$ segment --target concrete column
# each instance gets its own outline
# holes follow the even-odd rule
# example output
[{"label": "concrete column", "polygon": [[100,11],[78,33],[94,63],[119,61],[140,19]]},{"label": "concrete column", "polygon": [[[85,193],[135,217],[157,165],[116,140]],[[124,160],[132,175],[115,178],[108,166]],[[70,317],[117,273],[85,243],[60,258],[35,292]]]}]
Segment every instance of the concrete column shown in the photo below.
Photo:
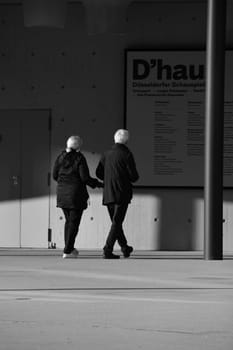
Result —
[{"label": "concrete column", "polygon": [[224,132],[224,91],[225,69],[225,38],[226,16],[226,0],[208,0],[208,17],[206,65],[207,69],[206,103],[205,144],[205,221],[204,254],[205,260],[218,260],[222,259],[223,255],[222,213],[223,209],[223,154]]}]

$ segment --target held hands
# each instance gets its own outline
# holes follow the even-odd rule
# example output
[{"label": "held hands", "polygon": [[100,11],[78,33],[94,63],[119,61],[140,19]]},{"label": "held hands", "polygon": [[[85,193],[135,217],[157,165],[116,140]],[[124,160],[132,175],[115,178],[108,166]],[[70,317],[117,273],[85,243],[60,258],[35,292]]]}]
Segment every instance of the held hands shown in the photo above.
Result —
[{"label": "held hands", "polygon": [[104,186],[103,182],[100,182],[97,178],[96,180],[96,187],[99,188],[103,188]]},{"label": "held hands", "polygon": [[98,180],[99,186],[97,187],[102,188],[104,187],[104,183],[99,181]]},{"label": "held hands", "polygon": [[87,183],[90,187],[94,189],[97,188],[101,188],[103,187],[103,183],[101,182],[96,178],[91,178],[91,176],[88,183]]}]

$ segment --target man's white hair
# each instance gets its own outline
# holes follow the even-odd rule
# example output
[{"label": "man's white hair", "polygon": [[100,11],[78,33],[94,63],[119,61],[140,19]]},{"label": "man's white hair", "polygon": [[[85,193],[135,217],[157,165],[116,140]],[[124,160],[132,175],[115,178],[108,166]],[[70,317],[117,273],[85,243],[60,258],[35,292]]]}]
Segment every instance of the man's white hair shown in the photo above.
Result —
[{"label": "man's white hair", "polygon": [[75,150],[79,150],[81,147],[83,142],[81,138],[78,136],[70,136],[67,141],[67,149],[69,150],[73,149]]},{"label": "man's white hair", "polygon": [[124,129],[120,129],[116,131],[114,135],[114,139],[115,143],[126,144],[129,139],[129,134],[128,130]]}]

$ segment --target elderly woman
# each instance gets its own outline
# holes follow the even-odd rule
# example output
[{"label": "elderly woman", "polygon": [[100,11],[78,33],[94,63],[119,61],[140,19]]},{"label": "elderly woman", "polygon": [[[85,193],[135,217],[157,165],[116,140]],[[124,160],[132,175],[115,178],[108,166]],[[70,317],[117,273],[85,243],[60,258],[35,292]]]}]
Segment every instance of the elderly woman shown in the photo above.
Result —
[{"label": "elderly woman", "polygon": [[78,258],[78,250],[74,248],[75,241],[78,231],[83,211],[87,208],[87,204],[89,196],[86,186],[87,185],[92,188],[103,187],[102,183],[96,179],[91,177],[89,173],[89,169],[84,155],[80,151],[82,144],[82,139],[78,136],[71,136],[67,141],[67,146],[56,159],[53,170],[53,177],[56,182],[57,180],[57,207],[60,207],[63,211],[65,217],[64,236],[65,245],[63,253],[63,258]]}]

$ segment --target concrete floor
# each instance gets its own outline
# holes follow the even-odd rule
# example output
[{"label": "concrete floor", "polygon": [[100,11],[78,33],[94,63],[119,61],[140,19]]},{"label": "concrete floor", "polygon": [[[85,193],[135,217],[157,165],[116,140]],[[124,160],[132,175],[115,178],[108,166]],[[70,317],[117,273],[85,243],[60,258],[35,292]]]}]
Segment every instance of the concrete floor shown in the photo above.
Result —
[{"label": "concrete floor", "polygon": [[80,252],[80,258],[75,260],[62,260],[60,251],[12,251],[2,250],[0,256],[0,350],[58,350],[62,349],[73,350],[126,350],[130,349],[181,350],[233,350],[233,258],[220,261],[205,261],[196,257],[182,258],[149,254],[136,253],[129,259],[121,259],[117,261],[103,260],[100,252]]}]

